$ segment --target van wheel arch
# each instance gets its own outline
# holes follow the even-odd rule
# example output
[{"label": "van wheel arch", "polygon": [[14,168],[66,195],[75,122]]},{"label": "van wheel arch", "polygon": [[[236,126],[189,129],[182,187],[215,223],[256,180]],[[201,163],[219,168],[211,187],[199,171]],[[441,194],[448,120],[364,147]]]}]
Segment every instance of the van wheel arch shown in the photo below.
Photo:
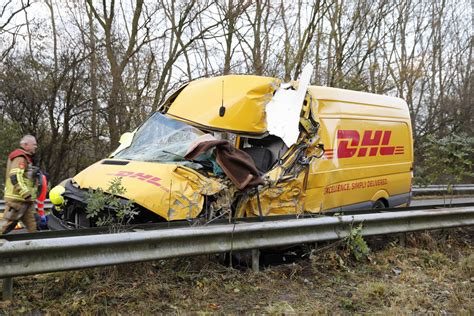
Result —
[{"label": "van wheel arch", "polygon": [[381,198],[379,199],[373,203],[372,207],[373,209],[377,209],[388,208],[388,202],[385,198]]},{"label": "van wheel arch", "polygon": [[[372,200],[372,208],[387,208],[389,207],[389,196],[388,192],[384,189],[381,189],[374,194],[370,200],[371,202]],[[378,204],[377,207],[375,207],[376,205],[377,204]]]}]

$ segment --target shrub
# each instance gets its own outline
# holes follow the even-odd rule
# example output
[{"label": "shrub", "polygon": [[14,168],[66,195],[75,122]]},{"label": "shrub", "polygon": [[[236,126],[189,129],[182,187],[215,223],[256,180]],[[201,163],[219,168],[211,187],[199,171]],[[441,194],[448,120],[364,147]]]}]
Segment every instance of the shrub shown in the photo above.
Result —
[{"label": "shrub", "polygon": [[87,208],[86,209],[87,218],[91,218],[96,220],[96,226],[122,226],[127,224],[139,213],[134,207],[134,202],[131,200],[126,200],[121,198],[126,192],[126,188],[121,184],[122,178],[120,177],[115,177],[109,182],[109,186],[105,192],[100,188],[95,190],[89,189],[86,195]]}]

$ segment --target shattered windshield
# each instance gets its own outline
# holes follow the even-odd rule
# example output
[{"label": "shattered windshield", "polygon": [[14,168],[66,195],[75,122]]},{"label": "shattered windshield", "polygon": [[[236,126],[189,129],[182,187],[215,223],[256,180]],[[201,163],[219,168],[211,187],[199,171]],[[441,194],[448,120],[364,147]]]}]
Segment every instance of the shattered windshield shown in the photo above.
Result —
[{"label": "shattered windshield", "polygon": [[185,161],[184,156],[188,148],[193,141],[204,133],[196,128],[179,121],[171,119],[159,113],[155,113],[141,126],[135,134],[132,142],[129,147],[124,149],[115,155],[115,158],[143,161],[151,161],[168,162]]}]

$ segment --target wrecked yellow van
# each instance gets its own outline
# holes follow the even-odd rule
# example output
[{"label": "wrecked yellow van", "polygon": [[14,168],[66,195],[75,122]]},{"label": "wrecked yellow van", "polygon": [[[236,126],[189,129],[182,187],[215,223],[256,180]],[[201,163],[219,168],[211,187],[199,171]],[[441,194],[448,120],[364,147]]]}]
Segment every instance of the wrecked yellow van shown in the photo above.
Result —
[{"label": "wrecked yellow van", "polygon": [[315,213],[338,210],[344,211],[353,209],[394,207],[409,204],[412,176],[413,148],[411,123],[407,104],[398,98],[333,88],[308,85],[312,69],[305,68],[299,82],[283,83],[275,78],[241,75],[233,75],[195,80],[176,92],[134,132],[124,134],[119,147],[111,156],[92,165],[54,189],[55,217],[68,227],[89,227],[95,225],[86,215],[85,192],[90,189],[106,190],[111,180],[119,177],[126,190],[120,198],[132,201],[138,213],[131,221],[136,223],[222,217],[244,217]]}]

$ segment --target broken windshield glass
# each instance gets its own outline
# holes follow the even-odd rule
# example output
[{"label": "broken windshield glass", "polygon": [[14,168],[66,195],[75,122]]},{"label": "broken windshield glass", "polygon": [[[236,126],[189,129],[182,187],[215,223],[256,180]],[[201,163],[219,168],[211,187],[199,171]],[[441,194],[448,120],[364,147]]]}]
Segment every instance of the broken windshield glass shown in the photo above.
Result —
[{"label": "broken windshield glass", "polygon": [[198,129],[185,123],[171,119],[159,113],[155,113],[143,124],[135,134],[132,142],[129,147],[124,149],[115,155],[115,158],[132,160],[145,161],[168,162],[185,161],[184,156],[188,148],[193,141],[205,133]]}]

